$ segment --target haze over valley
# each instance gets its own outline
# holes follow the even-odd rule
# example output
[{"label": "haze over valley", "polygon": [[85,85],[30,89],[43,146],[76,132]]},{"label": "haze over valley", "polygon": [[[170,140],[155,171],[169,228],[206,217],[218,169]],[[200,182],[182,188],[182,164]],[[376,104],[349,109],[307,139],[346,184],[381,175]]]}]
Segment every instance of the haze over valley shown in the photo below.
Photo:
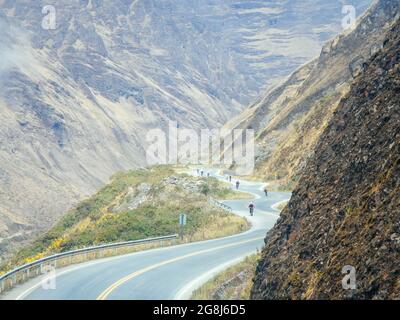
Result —
[{"label": "haze over valley", "polygon": [[[144,133],[151,127],[165,128],[169,120],[177,121],[183,127],[196,128],[219,127],[300,66],[319,54],[323,43],[342,30],[342,2],[317,0],[301,1],[162,1],[94,1],[19,1],[0,0],[1,49],[0,76],[0,109],[2,120],[0,131],[0,248],[5,251],[21,241],[29,241],[39,232],[47,229],[69,208],[79,200],[90,195],[118,171],[146,166]],[[43,20],[50,12],[41,10],[47,5],[54,5],[56,15],[55,29],[43,28]],[[354,3],[358,15],[362,14],[371,1],[359,1]]]}]

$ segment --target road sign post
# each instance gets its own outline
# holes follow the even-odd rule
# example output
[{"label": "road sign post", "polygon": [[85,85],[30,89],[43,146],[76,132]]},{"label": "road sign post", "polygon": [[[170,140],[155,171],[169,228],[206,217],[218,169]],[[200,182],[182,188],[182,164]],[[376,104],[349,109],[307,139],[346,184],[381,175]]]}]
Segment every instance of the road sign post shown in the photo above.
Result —
[{"label": "road sign post", "polygon": [[183,234],[184,226],[186,225],[187,215],[183,213],[181,213],[179,217],[180,232],[180,236],[182,240],[183,238]]}]

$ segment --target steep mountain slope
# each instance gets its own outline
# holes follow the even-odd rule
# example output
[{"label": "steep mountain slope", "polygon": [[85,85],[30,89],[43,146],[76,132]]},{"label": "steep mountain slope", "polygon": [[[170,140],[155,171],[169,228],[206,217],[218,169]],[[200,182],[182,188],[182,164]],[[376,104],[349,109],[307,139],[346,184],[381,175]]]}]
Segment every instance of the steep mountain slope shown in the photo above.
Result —
[{"label": "steep mountain slope", "polygon": [[[261,260],[258,266],[252,294],[253,299],[339,299],[346,298],[369,299],[400,299],[400,226],[399,222],[400,208],[400,21],[397,22],[384,42],[384,48],[366,63],[364,73],[355,80],[349,92],[340,104],[317,144],[314,155],[309,160],[292,198],[274,228],[268,233]],[[355,290],[343,290],[342,285],[342,268],[347,265],[355,268]]]},{"label": "steep mountain slope", "polygon": [[400,1],[380,0],[371,7],[360,20],[356,28],[352,31],[347,31],[325,44],[319,57],[296,71],[283,83],[271,91],[257,103],[253,105],[236,118],[226,125],[230,127],[248,127],[256,130],[259,149],[257,156],[256,175],[261,176],[267,179],[285,178],[284,182],[289,186],[299,178],[299,174],[304,166],[319,137],[337,106],[340,99],[348,92],[349,83],[362,68],[362,63],[377,51],[381,46],[386,33],[399,11]]},{"label": "steep mountain slope", "polygon": [[[73,203],[93,192],[116,171],[145,165],[144,134],[152,127],[165,128],[169,119],[174,120],[187,127],[216,127],[238,112],[272,81],[288,74],[315,54],[325,40],[338,31],[342,17],[340,1],[308,0],[294,0],[271,3],[263,1],[230,1],[123,0],[113,1],[91,0],[58,1],[0,0],[0,114],[2,119],[0,130],[0,250],[17,240],[33,238],[29,232],[47,228]],[[46,6],[53,4],[55,11],[55,29],[42,28],[51,12]],[[370,0],[361,0],[357,6],[360,12]]]}]

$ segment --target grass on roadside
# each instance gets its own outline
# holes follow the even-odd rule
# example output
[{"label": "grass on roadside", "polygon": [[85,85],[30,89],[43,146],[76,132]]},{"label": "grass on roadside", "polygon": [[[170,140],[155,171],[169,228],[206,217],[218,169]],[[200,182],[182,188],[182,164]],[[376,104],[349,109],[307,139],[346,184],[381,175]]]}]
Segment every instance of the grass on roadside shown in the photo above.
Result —
[{"label": "grass on roadside", "polygon": [[231,184],[223,181],[221,181],[214,177],[210,177],[208,178],[203,178],[207,183],[202,191],[204,194],[209,195],[218,200],[240,200],[238,199],[249,200],[254,199],[253,195],[249,193],[235,190],[233,189]]},{"label": "grass on roadside", "polygon": [[282,202],[280,204],[276,206],[276,209],[280,211],[282,211],[287,205],[289,201],[290,200]]},{"label": "grass on roadside", "polygon": [[253,283],[253,276],[254,276],[257,263],[260,257],[260,253],[257,253],[245,258],[243,261],[230,267],[207,282],[193,293],[191,300],[250,300],[250,294]]},{"label": "grass on roadside", "polygon": [[18,265],[31,262],[52,254],[95,245],[167,235],[179,233],[178,217],[180,213],[187,213],[187,224],[184,229],[184,241],[191,241],[202,240],[226,236],[246,231],[250,226],[246,219],[237,216],[209,203],[207,198],[212,197],[217,198],[221,195],[232,194],[221,185],[217,179],[192,177],[185,174],[179,174],[171,166],[157,166],[147,169],[141,169],[115,174],[110,183],[66,213],[51,229],[32,243],[18,251],[11,260],[0,266],[0,273],[7,271]]}]

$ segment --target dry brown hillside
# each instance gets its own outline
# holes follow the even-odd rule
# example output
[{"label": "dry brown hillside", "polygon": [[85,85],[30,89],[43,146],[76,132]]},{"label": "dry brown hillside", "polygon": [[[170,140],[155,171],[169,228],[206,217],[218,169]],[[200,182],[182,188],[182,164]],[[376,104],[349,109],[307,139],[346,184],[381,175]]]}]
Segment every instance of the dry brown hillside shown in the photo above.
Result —
[{"label": "dry brown hillside", "polygon": [[380,0],[375,3],[361,18],[356,28],[352,31],[346,31],[330,41],[324,46],[319,57],[296,71],[284,83],[267,93],[265,97],[227,124],[228,127],[252,128],[256,131],[258,147],[256,165],[256,175],[268,179],[275,179],[284,178],[284,182],[289,186],[297,180],[308,159],[311,155],[320,135],[323,131],[342,97],[348,92],[350,83],[362,68],[362,64],[377,51],[381,48],[385,36],[399,12],[400,0]]},{"label": "dry brown hillside", "polygon": [[[342,6],[341,1],[309,0],[305,6],[303,0],[277,1],[245,0],[241,1],[155,0],[60,0],[54,1],[0,0],[0,261],[12,249],[23,242],[28,242],[51,227],[67,210],[108,182],[111,175],[119,171],[148,166],[146,151],[148,146],[146,135],[153,128],[168,130],[169,121],[175,121],[182,127],[193,129],[217,128],[239,112],[265,90],[316,55],[322,43],[340,31],[337,17]],[[358,0],[355,6],[362,13],[372,0]],[[54,21],[54,26],[46,25],[49,19]]]},{"label": "dry brown hillside", "polygon": [[[384,48],[366,63],[364,72],[354,81],[347,96],[342,100],[316,146],[315,152],[309,161],[288,205],[275,226],[268,234],[260,263],[257,269],[252,295],[254,299],[400,299],[400,196],[400,23],[399,19],[384,42]],[[345,290],[342,286],[342,268],[347,265],[354,267],[356,272],[356,289]]]}]

